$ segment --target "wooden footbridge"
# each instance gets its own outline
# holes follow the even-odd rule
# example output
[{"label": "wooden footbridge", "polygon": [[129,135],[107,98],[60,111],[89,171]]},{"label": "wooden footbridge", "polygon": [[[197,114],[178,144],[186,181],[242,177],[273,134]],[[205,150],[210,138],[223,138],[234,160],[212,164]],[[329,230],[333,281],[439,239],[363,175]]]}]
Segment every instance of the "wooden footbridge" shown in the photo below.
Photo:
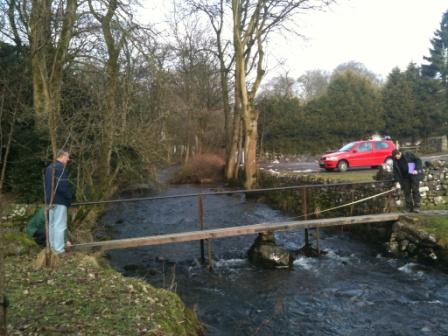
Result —
[{"label": "wooden footbridge", "polygon": [[[194,231],[156,235],[144,237],[121,239],[96,242],[72,245],[72,251],[103,251],[126,248],[186,242],[197,240],[201,241],[201,255],[204,255],[204,241],[213,239],[279,231],[305,230],[305,243],[308,244],[308,229],[317,229],[335,226],[391,222],[398,221],[401,213],[388,213],[346,217],[327,218],[307,219],[313,215],[319,215],[325,212],[349,206],[375,198],[390,195],[394,192],[396,188],[386,189],[391,185],[391,181],[370,181],[368,182],[333,183],[302,185],[246,190],[214,191],[192,194],[134,198],[78,203],[73,206],[132,202],[162,200],[173,198],[198,197],[198,216],[199,228]],[[204,229],[204,210],[202,198],[208,195],[219,195],[261,193],[282,190],[301,190],[303,209],[303,215],[294,219],[303,218],[303,220],[297,220],[263,223],[215,229]],[[346,204],[320,211],[319,214],[313,213],[308,213],[307,202],[307,189],[337,187],[351,185],[351,186],[367,184],[371,185],[380,183],[385,187],[386,191]],[[319,240],[319,233],[316,238]]]},{"label": "wooden footbridge", "polygon": [[290,231],[302,229],[322,228],[335,226],[374,223],[392,222],[397,221],[402,214],[398,213],[388,213],[384,214],[319,219],[268,223],[264,223],[242,226],[177,233],[157,235],[144,237],[103,241],[72,245],[72,251],[104,251],[113,249],[117,249],[146,246],[185,242],[191,241],[229,237],[262,233],[281,231]]}]

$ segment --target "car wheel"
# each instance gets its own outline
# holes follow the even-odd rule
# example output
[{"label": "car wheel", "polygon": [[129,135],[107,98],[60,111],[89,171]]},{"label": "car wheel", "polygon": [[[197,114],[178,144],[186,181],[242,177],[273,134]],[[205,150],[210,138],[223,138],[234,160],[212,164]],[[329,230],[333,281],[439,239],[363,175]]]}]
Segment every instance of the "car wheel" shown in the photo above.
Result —
[{"label": "car wheel", "polygon": [[347,161],[341,160],[343,161],[339,161],[337,166],[339,171],[342,172],[343,172],[347,171],[348,167],[348,165]]},{"label": "car wheel", "polygon": [[385,164],[389,166],[393,166],[393,159],[389,157],[387,159],[386,157]]}]

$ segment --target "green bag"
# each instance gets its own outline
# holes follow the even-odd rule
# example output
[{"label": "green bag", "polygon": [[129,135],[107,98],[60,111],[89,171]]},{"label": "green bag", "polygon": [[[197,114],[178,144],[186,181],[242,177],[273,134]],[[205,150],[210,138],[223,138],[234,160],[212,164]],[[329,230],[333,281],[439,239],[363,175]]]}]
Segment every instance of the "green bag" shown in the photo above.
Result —
[{"label": "green bag", "polygon": [[29,237],[33,238],[35,233],[39,230],[45,232],[45,209],[43,208],[39,208],[27,224],[26,229],[26,233]]}]

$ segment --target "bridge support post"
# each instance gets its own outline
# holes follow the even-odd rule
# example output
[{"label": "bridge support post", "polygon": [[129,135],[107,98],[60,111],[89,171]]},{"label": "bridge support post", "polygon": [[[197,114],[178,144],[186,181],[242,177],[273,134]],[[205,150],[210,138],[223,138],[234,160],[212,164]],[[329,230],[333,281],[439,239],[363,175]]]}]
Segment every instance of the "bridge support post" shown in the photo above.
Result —
[{"label": "bridge support post", "polygon": [[[307,220],[308,209],[307,202],[307,191],[306,187],[302,189],[302,208],[304,220]],[[305,229],[305,247],[308,248],[309,246],[309,233],[308,229]]]},{"label": "bridge support post", "polygon": [[213,262],[211,240],[209,239],[207,239],[207,243],[208,261],[208,267],[209,271],[212,271],[213,269]]},{"label": "bridge support post", "polygon": [[[204,215],[203,200],[202,195],[199,195],[198,198],[199,226],[200,231],[204,230]],[[200,245],[201,263],[204,264],[205,262],[205,258],[204,243],[204,239],[201,239],[200,241]]]}]

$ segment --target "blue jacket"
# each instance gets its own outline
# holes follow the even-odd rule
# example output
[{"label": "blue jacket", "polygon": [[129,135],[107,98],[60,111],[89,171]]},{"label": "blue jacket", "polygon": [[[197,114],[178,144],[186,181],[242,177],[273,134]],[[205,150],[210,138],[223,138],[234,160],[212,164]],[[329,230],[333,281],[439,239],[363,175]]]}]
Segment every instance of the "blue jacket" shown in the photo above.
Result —
[{"label": "blue jacket", "polygon": [[54,192],[53,204],[64,205],[70,207],[72,200],[72,194],[68,179],[68,173],[62,162],[56,161],[55,163],[51,163],[46,169],[45,174],[45,202],[48,206],[51,201],[51,197]]}]

